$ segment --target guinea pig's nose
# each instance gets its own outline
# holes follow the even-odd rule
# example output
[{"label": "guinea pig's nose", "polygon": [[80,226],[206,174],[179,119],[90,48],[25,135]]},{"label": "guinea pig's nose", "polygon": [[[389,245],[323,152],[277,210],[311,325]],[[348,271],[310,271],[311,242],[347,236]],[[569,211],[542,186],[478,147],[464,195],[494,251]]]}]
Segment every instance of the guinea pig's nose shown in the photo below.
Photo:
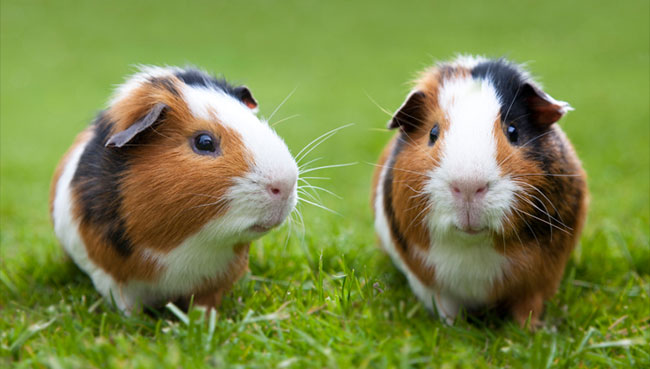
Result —
[{"label": "guinea pig's nose", "polygon": [[267,190],[272,198],[278,198],[287,199],[292,192],[295,186],[295,180],[274,180],[267,185]]},{"label": "guinea pig's nose", "polygon": [[480,199],[484,197],[488,190],[488,182],[484,181],[476,180],[463,180],[461,181],[452,181],[450,184],[451,191],[454,197],[460,200],[469,202]]}]

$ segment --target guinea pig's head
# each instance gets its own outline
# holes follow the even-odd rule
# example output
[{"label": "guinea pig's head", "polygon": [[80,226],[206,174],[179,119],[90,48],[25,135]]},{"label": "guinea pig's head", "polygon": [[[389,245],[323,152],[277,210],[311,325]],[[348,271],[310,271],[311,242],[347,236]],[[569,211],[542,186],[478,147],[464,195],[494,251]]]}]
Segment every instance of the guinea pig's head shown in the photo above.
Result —
[{"label": "guinea pig's head", "polygon": [[395,204],[402,207],[408,221],[422,221],[431,237],[451,235],[470,240],[480,235],[506,237],[516,235],[518,229],[526,228],[526,220],[538,213],[538,200],[544,198],[543,188],[549,171],[561,171],[562,154],[554,143],[561,132],[553,125],[571,108],[567,103],[557,101],[542,91],[521,68],[502,59],[494,60],[466,57],[462,57],[453,62],[436,66],[424,72],[414,88],[389,124],[389,128],[399,128],[401,132],[394,147],[393,184],[404,197]]},{"label": "guinea pig's head", "polygon": [[99,123],[98,132],[106,134],[105,148],[123,167],[120,175],[119,192],[126,231],[133,241],[159,247],[172,247],[210,223],[215,238],[230,238],[238,242],[251,240],[283,222],[296,205],[298,168],[285,143],[267,124],[256,117],[257,103],[246,86],[235,87],[196,69],[144,67],[119,88]]}]

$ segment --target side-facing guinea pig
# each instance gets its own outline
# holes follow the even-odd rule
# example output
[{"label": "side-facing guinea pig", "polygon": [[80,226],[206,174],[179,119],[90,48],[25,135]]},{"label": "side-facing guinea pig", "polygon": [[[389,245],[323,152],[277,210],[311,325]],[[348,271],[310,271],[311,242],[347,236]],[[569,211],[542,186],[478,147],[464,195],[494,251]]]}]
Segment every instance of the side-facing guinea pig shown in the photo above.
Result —
[{"label": "side-facing guinea pig", "polygon": [[567,103],[556,100],[541,90],[522,68],[503,59],[494,60],[461,56],[456,61],[441,64],[424,71],[410,94],[389,123],[389,128],[399,130],[384,150],[374,175],[372,204],[374,208],[376,231],[381,244],[396,265],[406,276],[413,291],[429,310],[436,309],[441,318],[452,324],[461,307],[469,310],[488,307],[504,308],[523,327],[529,318],[533,326],[538,325],[544,302],[557,290],[567,261],[579,238],[587,212],[586,176],[571,144],[556,122],[571,109]]},{"label": "side-facing guinea pig", "polygon": [[107,109],[100,112],[91,126],[81,133],[58,165],[52,181],[50,207],[55,233],[69,256],[90,276],[97,290],[126,314],[144,305],[156,307],[173,300],[186,305],[193,294],[195,305],[213,307],[219,304],[222,296],[247,269],[249,243],[283,222],[296,205],[298,168],[286,145],[267,124],[256,117],[257,103],[246,86],[234,87],[199,70],[168,67],[144,67],[117,90]]}]

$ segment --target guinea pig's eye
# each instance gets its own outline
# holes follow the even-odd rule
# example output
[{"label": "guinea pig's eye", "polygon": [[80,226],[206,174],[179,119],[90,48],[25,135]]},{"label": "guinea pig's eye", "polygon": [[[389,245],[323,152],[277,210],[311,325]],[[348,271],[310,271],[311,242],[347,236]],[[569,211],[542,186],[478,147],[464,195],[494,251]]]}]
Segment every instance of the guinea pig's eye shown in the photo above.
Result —
[{"label": "guinea pig's eye", "polygon": [[437,140],[439,136],[440,132],[439,125],[436,123],[429,133],[429,141],[428,145],[431,146],[433,146]]},{"label": "guinea pig's eye", "polygon": [[193,149],[197,154],[204,155],[211,155],[216,156],[219,152],[219,143],[211,134],[207,133],[199,133],[191,140],[191,144]]},{"label": "guinea pig's eye", "polygon": [[518,139],[518,131],[516,127],[512,124],[510,124],[507,128],[507,132],[508,138],[511,143],[517,143]]}]

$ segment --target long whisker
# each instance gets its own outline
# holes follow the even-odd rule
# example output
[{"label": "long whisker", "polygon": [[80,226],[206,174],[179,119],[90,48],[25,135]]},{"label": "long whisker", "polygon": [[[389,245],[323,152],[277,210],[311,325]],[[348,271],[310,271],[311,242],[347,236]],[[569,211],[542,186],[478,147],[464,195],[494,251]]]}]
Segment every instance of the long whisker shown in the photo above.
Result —
[{"label": "long whisker", "polygon": [[309,185],[304,185],[299,187],[302,188],[310,188],[315,190],[319,190],[329,194],[339,199],[343,199],[342,197],[331,191],[321,187],[308,184]]},{"label": "long whisker", "polygon": [[[535,186],[531,184],[524,182],[515,180],[514,182],[521,185],[525,185],[531,188],[539,193],[553,208],[558,217],[562,223],[564,222],[562,218],[561,214],[557,208],[551,200],[539,189]],[[569,228],[570,230],[570,227],[566,227]]]},{"label": "long whisker", "polygon": [[[552,216],[548,213],[548,210],[544,211],[533,203],[532,201],[520,195],[515,192],[514,195],[521,200],[526,202],[532,206],[536,209],[547,215],[549,219],[549,224],[550,224]],[[553,227],[550,227],[550,236],[552,239],[553,235],[552,233],[553,231]]]},{"label": "long whisker", "polygon": [[308,165],[320,160],[324,158],[323,157],[319,157],[314,159],[313,159],[299,166],[299,171],[307,167]]},{"label": "long whisker", "polygon": [[320,202],[321,200],[320,198],[315,196],[314,194],[310,193],[305,190],[301,189],[299,189],[297,190],[298,194],[306,195],[307,196],[311,199],[316,202]]},{"label": "long whisker", "polygon": [[335,164],[331,165],[327,165],[319,167],[307,169],[299,174],[304,174],[318,170],[326,169],[330,168],[343,167],[350,166],[358,164],[358,162],[353,162],[351,163]]},{"label": "long whisker", "polygon": [[296,161],[299,162],[306,156],[314,149],[331,137],[336,133],[341,130],[354,125],[354,123],[350,123],[331,130],[325,133],[313,140],[304,147],[296,156]]},{"label": "long whisker", "polygon": [[521,216],[520,210],[515,207],[513,207],[513,209],[515,212],[520,218],[526,224],[528,228],[531,232],[539,248],[541,246],[537,237],[534,231],[530,225],[522,215]]},{"label": "long whisker", "polygon": [[304,180],[309,179],[324,180],[331,180],[331,178],[327,177],[299,177],[298,180],[303,180],[305,183],[306,181]]},{"label": "long whisker", "polygon": [[337,215],[341,216],[341,214],[324,206],[314,202],[312,202],[303,198],[299,197],[298,196],[298,200],[306,203],[320,208],[327,211]]},{"label": "long whisker", "polygon": [[[407,233],[410,228],[417,220],[420,216],[425,214],[426,212],[432,208],[433,205],[434,204],[429,202],[413,219],[409,224],[405,230],[404,232]],[[425,220],[423,216],[422,221],[424,221]]]},{"label": "long whisker", "polygon": [[375,105],[383,112],[390,117],[394,116],[393,115],[393,113],[388,111],[388,110],[383,107],[373,98],[365,91],[364,92],[365,94],[371,102]]},{"label": "long whisker", "polygon": [[269,125],[272,127],[274,127],[279,124],[283,122],[300,116],[300,114],[296,114],[289,116],[285,118],[279,120]]},{"label": "long whisker", "polygon": [[297,89],[297,85],[285,98],[276,108],[271,114],[268,118],[267,121],[270,121],[278,110],[282,107],[287,100],[292,96]]},{"label": "long whisker", "polygon": [[517,97],[521,87],[521,84],[517,89],[506,112],[506,113],[502,121],[505,122],[507,122],[507,118],[512,107]]},{"label": "long whisker", "polygon": [[516,210],[533,218],[549,225],[556,228],[557,229],[570,235],[571,234],[570,232],[551,223],[550,223],[545,220],[534,215],[524,211],[520,209],[516,209]]},{"label": "long whisker", "polygon": [[430,158],[432,162],[436,165],[439,165],[439,161],[436,159],[420,145],[417,144],[411,137],[407,135],[403,135],[403,137],[406,137],[410,142],[410,146],[418,148],[421,152],[423,152],[426,156]]},{"label": "long whisker", "polygon": [[[521,245],[523,246],[523,242],[519,235],[519,233],[514,224],[507,216],[503,218],[507,221],[511,228],[513,230]],[[505,247],[505,239],[504,241],[504,249]],[[505,249],[504,250],[505,252]]]},{"label": "long whisker", "polygon": [[515,174],[509,175],[513,178],[526,177],[533,176],[554,177],[579,177],[582,175],[578,174],[563,174],[543,173],[531,173],[527,174]]},{"label": "long whisker", "polygon": [[381,168],[386,168],[394,170],[402,171],[403,172],[410,173],[423,176],[427,176],[429,174],[422,172],[420,172],[412,171],[383,164],[372,163],[370,162],[364,162],[367,164]]},{"label": "long whisker", "polygon": [[[572,230],[572,228],[567,225],[563,222],[561,218],[559,219],[556,218],[551,215],[548,209],[543,201],[536,196],[525,191],[521,191],[536,200],[543,206],[544,206],[545,210],[543,210],[527,199],[524,199],[527,201],[534,207],[543,213],[544,213],[550,218],[549,221],[553,220],[563,227],[568,230]],[[550,205],[554,207],[552,203],[549,201]],[[559,211],[558,213],[556,209],[556,212],[559,217]],[[516,192],[515,195],[517,195]]]}]

